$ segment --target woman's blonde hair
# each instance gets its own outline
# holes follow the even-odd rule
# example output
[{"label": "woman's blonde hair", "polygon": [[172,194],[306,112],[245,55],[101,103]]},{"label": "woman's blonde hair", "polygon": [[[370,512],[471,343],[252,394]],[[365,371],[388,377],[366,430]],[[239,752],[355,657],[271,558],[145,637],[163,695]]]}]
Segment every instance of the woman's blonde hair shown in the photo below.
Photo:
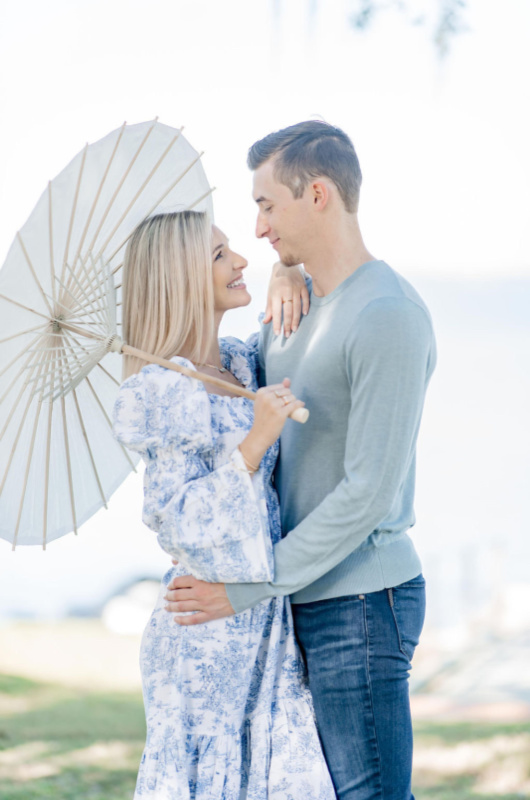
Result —
[{"label": "woman's blonde hair", "polygon": [[[214,330],[213,310],[214,306],[213,291],[211,244],[211,222],[205,212],[184,211],[157,215],[143,221],[135,230],[127,246],[124,263],[123,294],[123,338],[127,344],[166,359],[183,354],[192,361],[203,362],[207,356]],[[124,378],[140,370],[147,362],[133,356],[124,356]]]}]

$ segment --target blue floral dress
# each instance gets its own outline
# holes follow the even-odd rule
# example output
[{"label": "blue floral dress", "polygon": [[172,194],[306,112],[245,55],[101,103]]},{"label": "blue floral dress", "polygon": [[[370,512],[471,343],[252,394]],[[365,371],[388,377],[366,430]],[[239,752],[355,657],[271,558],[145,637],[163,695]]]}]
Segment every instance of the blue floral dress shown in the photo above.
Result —
[{"label": "blue floral dress", "polygon": [[[281,536],[278,501],[270,480],[278,453],[277,443],[264,455],[259,471],[250,477],[237,448],[254,421],[251,400],[208,394],[201,382],[151,364],[123,383],[115,406],[114,431],[119,441],[142,456],[145,466],[143,521],[157,533],[161,547],[180,562],[163,577],[158,601],[143,636],[140,655],[147,724],[147,738],[138,777],[134,800],[335,800],[335,794],[321,750],[302,662],[296,645],[289,601],[279,596],[236,615],[197,626],[179,627],[164,608],[166,587],[173,576],[188,574],[211,582],[255,582],[272,580],[274,571],[272,546]],[[222,362],[244,386],[256,389],[256,342],[251,346],[232,338],[220,341]],[[193,368],[187,359],[175,358],[177,362]]]}]

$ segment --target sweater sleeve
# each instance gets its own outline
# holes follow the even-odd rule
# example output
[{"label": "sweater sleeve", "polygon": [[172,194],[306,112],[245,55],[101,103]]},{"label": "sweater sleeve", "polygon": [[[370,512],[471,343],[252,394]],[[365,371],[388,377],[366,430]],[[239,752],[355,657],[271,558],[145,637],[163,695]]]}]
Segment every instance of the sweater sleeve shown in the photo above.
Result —
[{"label": "sweater sleeve", "polygon": [[261,473],[249,476],[238,447],[220,463],[214,458],[209,398],[202,384],[186,376],[157,367],[148,367],[122,385],[114,412],[114,432],[117,439],[126,446],[140,452],[145,462],[143,522],[157,534],[161,547],[174,557],[196,577],[211,581],[269,581],[273,576],[272,546],[270,542],[265,494]]},{"label": "sweater sleeve", "polygon": [[275,581],[252,586],[241,585],[228,588],[229,600],[236,611],[252,606],[269,596],[291,594],[310,584],[329,571],[355,550],[388,517],[414,457],[426,386],[434,364],[434,343],[430,320],[422,308],[406,298],[384,298],[372,302],[364,310],[346,340],[344,358],[351,389],[351,405],[349,413],[343,478],[336,487],[305,519],[285,536],[274,548]]}]

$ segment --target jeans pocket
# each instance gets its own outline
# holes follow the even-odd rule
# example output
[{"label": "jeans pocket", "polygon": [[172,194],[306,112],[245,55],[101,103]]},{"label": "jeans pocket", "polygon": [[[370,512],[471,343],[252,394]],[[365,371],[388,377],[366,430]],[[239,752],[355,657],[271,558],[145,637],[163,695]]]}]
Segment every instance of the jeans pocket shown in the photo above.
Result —
[{"label": "jeans pocket", "polygon": [[412,580],[387,590],[390,604],[396,628],[401,653],[410,661],[412,660],[417,645],[418,645],[425,618],[425,582],[423,576],[419,575]]}]

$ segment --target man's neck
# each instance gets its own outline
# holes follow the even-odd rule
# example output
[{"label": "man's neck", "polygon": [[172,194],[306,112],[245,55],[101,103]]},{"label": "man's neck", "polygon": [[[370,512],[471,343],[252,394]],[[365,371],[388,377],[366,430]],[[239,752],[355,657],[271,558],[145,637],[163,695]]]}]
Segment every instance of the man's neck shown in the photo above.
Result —
[{"label": "man's neck", "polygon": [[318,245],[314,248],[310,258],[304,264],[305,269],[311,277],[313,282],[313,290],[316,296],[324,296],[329,294],[361,266],[365,263],[376,259],[365,246],[355,217],[355,223],[330,229],[319,236]]}]

